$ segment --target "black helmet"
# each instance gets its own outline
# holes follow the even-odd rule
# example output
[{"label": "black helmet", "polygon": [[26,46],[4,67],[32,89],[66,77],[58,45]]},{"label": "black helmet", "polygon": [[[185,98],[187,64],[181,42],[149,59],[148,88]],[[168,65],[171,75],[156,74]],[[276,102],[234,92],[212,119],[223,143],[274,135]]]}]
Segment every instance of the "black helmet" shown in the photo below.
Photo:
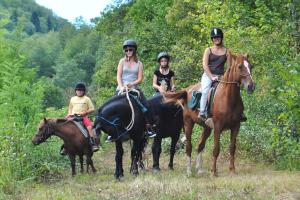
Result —
[{"label": "black helmet", "polygon": [[221,29],[219,28],[213,28],[211,31],[211,39],[217,37],[221,37],[219,38],[223,39],[223,33]]},{"label": "black helmet", "polygon": [[123,49],[124,49],[129,46],[132,47],[136,48],[134,49],[137,50],[137,44],[134,40],[130,39],[125,41],[124,41],[123,45]]},{"label": "black helmet", "polygon": [[75,92],[77,90],[86,91],[86,87],[85,84],[80,82],[81,83],[77,83],[75,87]]},{"label": "black helmet", "polygon": [[169,61],[170,59],[170,55],[166,52],[160,52],[157,57],[157,62],[160,62],[160,59],[164,57]]}]

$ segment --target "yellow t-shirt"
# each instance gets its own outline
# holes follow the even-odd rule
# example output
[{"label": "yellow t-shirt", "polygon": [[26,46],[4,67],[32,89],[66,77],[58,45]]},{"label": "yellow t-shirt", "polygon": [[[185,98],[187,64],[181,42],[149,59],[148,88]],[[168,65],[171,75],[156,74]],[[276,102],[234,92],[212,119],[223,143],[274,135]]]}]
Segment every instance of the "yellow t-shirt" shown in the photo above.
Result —
[{"label": "yellow t-shirt", "polygon": [[84,95],[84,96],[81,97],[77,96],[72,97],[69,104],[69,110],[68,114],[71,115],[77,114],[81,114],[89,110],[94,110],[94,107],[92,102],[90,98]]}]

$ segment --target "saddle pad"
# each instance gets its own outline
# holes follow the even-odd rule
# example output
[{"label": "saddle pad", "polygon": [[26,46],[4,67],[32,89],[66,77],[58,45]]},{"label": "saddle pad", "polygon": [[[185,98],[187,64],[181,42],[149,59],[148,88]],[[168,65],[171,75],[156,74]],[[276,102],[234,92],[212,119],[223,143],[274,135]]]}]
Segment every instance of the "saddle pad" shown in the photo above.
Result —
[{"label": "saddle pad", "polygon": [[200,91],[194,90],[196,91],[192,91],[192,99],[188,102],[188,106],[189,108],[194,110],[200,108],[200,100],[202,93]]},{"label": "saddle pad", "polygon": [[84,136],[85,138],[89,138],[89,135],[86,129],[83,127],[81,123],[74,121],[73,120],[74,123],[79,129]]}]

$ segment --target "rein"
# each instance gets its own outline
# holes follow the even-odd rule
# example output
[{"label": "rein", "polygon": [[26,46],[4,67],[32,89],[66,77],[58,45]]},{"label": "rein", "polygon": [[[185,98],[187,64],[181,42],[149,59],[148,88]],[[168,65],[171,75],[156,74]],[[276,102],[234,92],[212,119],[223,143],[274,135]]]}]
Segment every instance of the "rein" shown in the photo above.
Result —
[{"label": "rein", "polygon": [[[53,134],[50,132],[53,132],[53,121],[51,124],[51,122],[44,125],[46,129],[46,130],[43,134],[44,137],[50,136]],[[63,126],[69,122],[71,121],[65,121],[65,122],[58,124],[54,124],[58,126]]]},{"label": "rein", "polygon": [[126,97],[129,103],[129,107],[130,105],[132,115],[131,116],[131,120],[130,122],[125,129],[128,131],[131,130],[134,124],[135,113],[134,110],[131,100],[129,96],[129,92],[132,91],[138,94],[139,97],[140,95],[139,91],[135,89],[132,89],[128,90],[130,89],[126,86],[124,87],[125,91],[123,90],[124,91],[120,91],[119,90],[118,95],[124,94],[125,92],[126,96]]},{"label": "rein", "polygon": [[133,128],[134,124],[135,113],[134,110],[132,103],[132,99],[131,101],[129,92],[134,92],[138,94],[138,96],[140,96],[140,92],[138,90],[134,89],[129,89],[129,88],[125,86],[124,89],[124,90],[118,92],[118,95],[121,95],[125,93],[131,110],[131,120],[128,125],[124,128],[126,130],[120,133],[118,129],[118,125],[117,120],[118,122],[119,118],[114,119],[113,121],[109,121],[109,120],[101,116],[96,116],[96,119],[99,120],[100,120],[107,124],[111,126],[113,126],[116,131],[118,136],[116,140],[118,140],[123,136],[125,135]]},{"label": "rein", "polygon": [[97,116],[96,119],[99,120],[100,120],[110,125],[111,126],[113,126],[116,131],[118,135],[117,139],[115,140],[119,140],[123,135],[126,135],[129,131],[126,126],[125,130],[126,131],[124,131],[120,133],[119,133],[118,129],[118,125],[117,120],[118,122],[119,118],[114,119],[113,121],[109,121],[109,120],[103,117],[99,116]]},{"label": "rein", "polygon": [[[217,82],[227,84],[237,84],[237,87],[240,87],[240,83],[236,81],[231,81],[217,80]],[[252,75],[249,73],[247,74],[240,74],[241,77],[245,77],[250,76]]]}]

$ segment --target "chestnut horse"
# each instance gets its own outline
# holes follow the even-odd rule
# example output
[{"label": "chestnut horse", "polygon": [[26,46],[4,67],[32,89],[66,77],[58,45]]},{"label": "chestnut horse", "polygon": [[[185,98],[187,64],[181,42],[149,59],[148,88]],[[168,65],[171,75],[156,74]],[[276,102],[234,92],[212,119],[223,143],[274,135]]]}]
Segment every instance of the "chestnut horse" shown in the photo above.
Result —
[{"label": "chestnut horse", "polygon": [[[240,127],[240,117],[244,109],[239,87],[242,85],[248,93],[252,93],[254,90],[254,84],[251,73],[252,67],[248,60],[248,55],[230,55],[229,60],[228,67],[224,75],[221,79],[215,93],[214,100],[211,111],[211,116],[210,120],[213,124],[214,134],[214,138],[213,161],[211,170],[213,175],[217,177],[217,170],[216,166],[217,160],[220,150],[220,135],[223,130],[231,130],[230,145],[230,164],[229,168],[232,173],[235,173],[235,165],[234,165],[236,145],[236,140]],[[202,134],[198,142],[198,153],[196,161],[197,174],[203,174],[202,163],[202,152],[205,146],[205,142],[210,135],[212,129],[204,123],[199,120],[198,115],[199,110],[193,110],[188,108],[187,103],[192,97],[192,91],[201,89],[201,84],[199,83],[175,93],[165,94],[166,101],[175,103],[180,101],[184,108],[184,128],[187,141],[186,147],[187,163],[187,171],[188,175],[191,175],[191,155],[192,147],[191,140],[192,130],[195,123],[198,123],[204,127]]]},{"label": "chestnut horse", "polygon": [[80,159],[81,172],[83,172],[83,155],[87,156],[86,157],[87,172],[89,172],[89,167],[90,165],[94,174],[96,171],[93,164],[92,157],[93,153],[89,142],[83,135],[73,121],[71,121],[64,119],[44,119],[39,124],[37,133],[32,140],[33,144],[37,145],[46,141],[50,136],[54,135],[60,138],[64,141],[64,146],[71,162],[72,174],[73,176],[76,175],[75,165],[76,161],[75,156],[78,155]]}]

